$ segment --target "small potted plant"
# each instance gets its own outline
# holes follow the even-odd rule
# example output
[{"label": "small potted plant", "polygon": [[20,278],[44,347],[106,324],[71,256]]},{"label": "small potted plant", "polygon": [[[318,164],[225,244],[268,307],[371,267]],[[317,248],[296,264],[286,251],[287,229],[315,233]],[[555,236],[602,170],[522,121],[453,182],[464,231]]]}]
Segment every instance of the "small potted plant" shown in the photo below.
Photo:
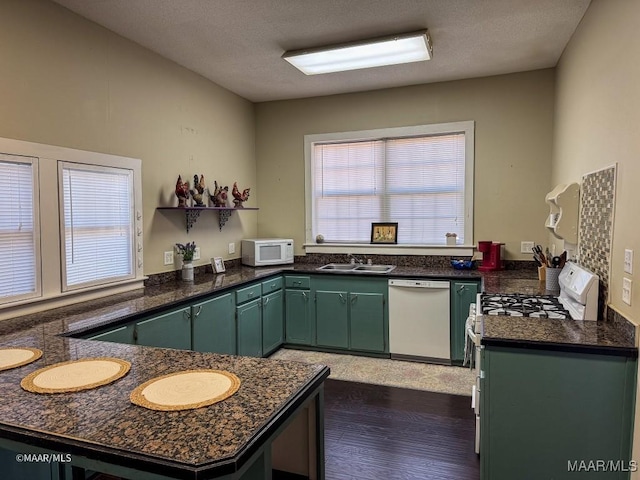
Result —
[{"label": "small potted plant", "polygon": [[182,279],[185,281],[194,281],[194,270],[192,262],[196,247],[195,242],[188,242],[190,243],[183,244],[177,243],[176,246],[178,250],[178,254],[182,256]]}]

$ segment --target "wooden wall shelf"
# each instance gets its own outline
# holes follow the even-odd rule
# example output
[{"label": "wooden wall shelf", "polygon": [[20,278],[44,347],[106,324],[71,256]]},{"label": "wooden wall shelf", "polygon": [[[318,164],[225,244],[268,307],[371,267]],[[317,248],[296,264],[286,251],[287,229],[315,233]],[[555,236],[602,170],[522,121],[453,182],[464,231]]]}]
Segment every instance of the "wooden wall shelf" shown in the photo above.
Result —
[{"label": "wooden wall shelf", "polygon": [[241,208],[227,207],[157,207],[157,210],[174,211],[182,211],[185,213],[186,227],[187,234],[196,222],[202,211],[214,211],[218,212],[220,231],[222,228],[230,217],[233,212],[237,211],[258,210],[258,208],[251,208],[245,207]]}]

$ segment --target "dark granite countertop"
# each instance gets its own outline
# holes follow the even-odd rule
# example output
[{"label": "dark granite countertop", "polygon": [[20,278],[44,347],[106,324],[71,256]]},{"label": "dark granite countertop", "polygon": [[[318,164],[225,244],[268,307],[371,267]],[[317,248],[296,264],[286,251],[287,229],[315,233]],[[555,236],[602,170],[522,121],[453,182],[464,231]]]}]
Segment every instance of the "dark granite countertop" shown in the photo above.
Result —
[{"label": "dark granite countertop", "polygon": [[[296,405],[313,393],[329,374],[328,367],[285,361],[202,353],[100,342],[48,335],[43,326],[3,336],[0,347],[14,346],[37,347],[45,352],[38,361],[16,369],[0,372],[0,436],[59,452],[99,459],[106,462],[182,478],[200,478],[203,473],[225,474],[235,471],[251,452],[246,453],[272,434]],[[186,411],[164,412],[149,410],[130,403],[129,394],[134,388],[152,378],[169,373],[198,368],[226,369],[241,379],[240,389],[231,397],[209,407]],[[131,362],[132,366],[127,375],[113,383],[91,390],[66,394],[39,395],[22,390],[19,382],[31,372],[54,363],[88,357],[112,356]]]}]

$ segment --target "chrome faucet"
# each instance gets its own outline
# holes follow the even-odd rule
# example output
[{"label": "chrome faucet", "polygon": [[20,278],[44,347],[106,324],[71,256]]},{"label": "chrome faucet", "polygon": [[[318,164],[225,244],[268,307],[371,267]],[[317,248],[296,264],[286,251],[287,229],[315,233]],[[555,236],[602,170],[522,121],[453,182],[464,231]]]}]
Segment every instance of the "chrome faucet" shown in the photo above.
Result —
[{"label": "chrome faucet", "polygon": [[350,263],[354,263],[363,264],[364,262],[364,260],[350,253],[347,253],[347,258],[350,259]]}]

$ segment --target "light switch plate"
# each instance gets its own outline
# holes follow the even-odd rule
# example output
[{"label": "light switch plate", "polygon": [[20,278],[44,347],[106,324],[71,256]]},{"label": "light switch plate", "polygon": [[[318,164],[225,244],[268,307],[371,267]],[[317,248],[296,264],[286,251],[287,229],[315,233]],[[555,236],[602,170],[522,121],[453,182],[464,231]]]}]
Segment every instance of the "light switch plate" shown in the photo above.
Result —
[{"label": "light switch plate", "polygon": [[625,249],[624,256],[624,272],[630,274],[634,273],[633,272],[633,250],[629,249]]},{"label": "light switch plate", "polygon": [[625,277],[623,278],[622,295],[622,301],[625,303],[630,306],[631,304],[632,281],[631,279]]},{"label": "light switch plate", "polygon": [[534,242],[530,241],[522,241],[521,244],[521,253],[532,253],[533,248],[534,246]]},{"label": "light switch plate", "polygon": [[194,251],[193,260],[199,260],[200,258],[200,247],[196,247]]},{"label": "light switch plate", "polygon": [[229,243],[228,248],[228,253],[230,254],[234,254],[235,252],[235,243],[231,242],[233,243]]},{"label": "light switch plate", "polygon": [[164,253],[164,265],[170,265],[174,263],[174,255],[173,251],[167,251],[165,252]]}]

